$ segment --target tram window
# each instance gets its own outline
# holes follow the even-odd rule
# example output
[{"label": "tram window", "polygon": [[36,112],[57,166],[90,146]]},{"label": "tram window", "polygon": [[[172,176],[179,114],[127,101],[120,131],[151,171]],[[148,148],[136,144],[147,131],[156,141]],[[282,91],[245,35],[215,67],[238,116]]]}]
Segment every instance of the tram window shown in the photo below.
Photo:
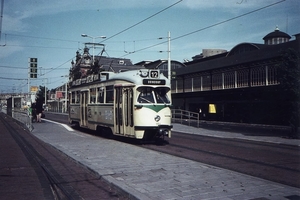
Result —
[{"label": "tram window", "polygon": [[80,103],[80,92],[78,91],[76,91],[76,103]]},{"label": "tram window", "polygon": [[71,103],[75,103],[75,99],[76,95],[75,97],[75,92],[72,92],[71,95]]},{"label": "tram window", "polygon": [[97,88],[97,93],[98,91],[97,98],[97,103],[104,103],[104,88],[100,87],[102,88]]},{"label": "tram window", "polygon": [[90,103],[96,103],[96,88],[91,88],[90,91]]},{"label": "tram window", "polygon": [[154,89],[150,87],[141,87],[139,88],[138,89],[138,90],[140,93],[137,100],[140,103],[153,103],[155,102],[154,99],[152,91]]},{"label": "tram window", "polygon": [[114,90],[113,92],[113,86],[106,86],[106,103],[113,103],[113,94]]},{"label": "tram window", "polygon": [[170,103],[169,99],[167,95],[167,93],[169,89],[167,88],[155,88],[154,92],[155,94],[157,104],[158,103]]}]

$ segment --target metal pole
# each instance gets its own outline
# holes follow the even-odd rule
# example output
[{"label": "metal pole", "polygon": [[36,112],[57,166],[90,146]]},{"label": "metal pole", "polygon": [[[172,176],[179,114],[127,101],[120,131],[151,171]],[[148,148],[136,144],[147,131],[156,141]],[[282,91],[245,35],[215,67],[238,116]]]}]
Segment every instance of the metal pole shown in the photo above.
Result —
[{"label": "metal pole", "polygon": [[30,86],[30,63],[29,65],[30,61],[30,58],[28,58],[28,92],[27,103],[30,98],[30,103],[33,103],[31,101]]},{"label": "metal pole", "polygon": [[170,30],[168,33],[168,78],[171,84],[171,50],[170,39],[171,35],[170,37]]},{"label": "metal pole", "polygon": [[93,41],[93,59],[92,63],[94,64],[94,56],[95,42],[95,37],[92,37]]},{"label": "metal pole", "polygon": [[65,84],[65,114],[67,111],[67,81]]},{"label": "metal pole", "polygon": [[49,79],[45,78],[46,82],[45,83],[45,107],[47,104],[47,88],[46,87],[48,83],[47,84],[48,80]]}]

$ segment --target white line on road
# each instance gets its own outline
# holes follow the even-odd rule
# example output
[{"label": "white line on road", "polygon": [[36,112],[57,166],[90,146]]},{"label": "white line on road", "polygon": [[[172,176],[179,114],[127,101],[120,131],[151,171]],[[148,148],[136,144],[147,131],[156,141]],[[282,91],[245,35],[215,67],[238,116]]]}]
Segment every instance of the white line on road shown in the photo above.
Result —
[{"label": "white line on road", "polygon": [[68,130],[69,131],[73,131],[75,130],[65,124],[60,123],[46,119],[41,119],[52,123],[58,124],[62,126]]}]

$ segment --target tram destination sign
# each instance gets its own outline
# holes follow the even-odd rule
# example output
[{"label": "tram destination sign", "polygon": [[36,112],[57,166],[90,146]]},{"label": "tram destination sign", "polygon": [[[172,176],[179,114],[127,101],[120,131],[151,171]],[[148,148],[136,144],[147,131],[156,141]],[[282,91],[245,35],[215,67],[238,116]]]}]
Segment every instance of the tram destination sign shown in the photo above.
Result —
[{"label": "tram destination sign", "polygon": [[166,81],[162,79],[143,79],[143,84],[146,85],[165,85],[166,83]]}]

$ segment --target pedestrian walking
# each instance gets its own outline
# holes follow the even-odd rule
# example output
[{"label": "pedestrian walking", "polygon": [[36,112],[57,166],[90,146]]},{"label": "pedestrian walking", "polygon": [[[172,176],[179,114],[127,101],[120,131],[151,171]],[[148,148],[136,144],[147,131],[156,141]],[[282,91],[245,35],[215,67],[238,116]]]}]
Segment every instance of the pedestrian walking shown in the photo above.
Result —
[{"label": "pedestrian walking", "polygon": [[30,111],[30,112],[32,123],[35,122],[37,122],[36,107],[36,102],[34,102],[31,104]]},{"label": "pedestrian walking", "polygon": [[41,119],[43,111],[43,105],[41,100],[37,99],[36,104],[36,110],[37,122],[41,122]]}]

